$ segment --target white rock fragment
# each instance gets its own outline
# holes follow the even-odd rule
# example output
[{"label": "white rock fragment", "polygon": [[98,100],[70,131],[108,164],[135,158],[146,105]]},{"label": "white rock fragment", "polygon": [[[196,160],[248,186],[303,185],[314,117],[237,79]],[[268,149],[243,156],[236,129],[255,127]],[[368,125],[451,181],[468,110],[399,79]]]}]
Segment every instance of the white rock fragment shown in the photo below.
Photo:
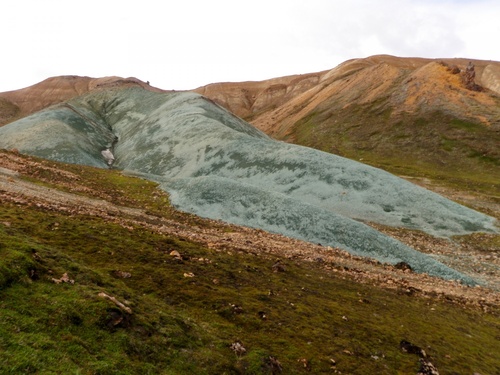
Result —
[{"label": "white rock fragment", "polygon": [[101,151],[101,153],[104,158],[109,166],[110,166],[114,163],[115,159],[114,155],[113,154],[109,149],[109,148],[104,149],[106,150]]}]

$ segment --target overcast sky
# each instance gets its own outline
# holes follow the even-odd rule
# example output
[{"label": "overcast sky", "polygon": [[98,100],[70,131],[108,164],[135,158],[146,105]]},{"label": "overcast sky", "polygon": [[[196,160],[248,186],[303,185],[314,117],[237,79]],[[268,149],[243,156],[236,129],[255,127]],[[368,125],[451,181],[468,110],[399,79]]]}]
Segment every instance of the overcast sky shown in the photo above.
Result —
[{"label": "overcast sky", "polygon": [[315,72],[333,68],[345,60],[379,54],[438,58],[445,57],[460,57],[500,61],[500,0],[267,0],[179,0],[175,1],[135,0],[90,0],[80,1],[58,0],[2,0],[0,28],[1,41],[0,68],[0,92],[26,87],[52,76],[63,75],[136,77],[163,89],[191,89],[214,82],[260,80],[287,75]]}]

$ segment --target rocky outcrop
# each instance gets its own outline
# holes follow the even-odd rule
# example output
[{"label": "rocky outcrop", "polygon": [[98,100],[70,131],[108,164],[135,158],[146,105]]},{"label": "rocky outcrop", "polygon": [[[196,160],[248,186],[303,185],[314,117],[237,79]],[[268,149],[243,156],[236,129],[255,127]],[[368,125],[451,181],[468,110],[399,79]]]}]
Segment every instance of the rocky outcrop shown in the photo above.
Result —
[{"label": "rocky outcrop", "polygon": [[482,87],[477,84],[476,84],[475,80],[476,74],[474,64],[470,61],[464,71],[463,76],[464,84],[466,88],[472,91],[482,91]]}]

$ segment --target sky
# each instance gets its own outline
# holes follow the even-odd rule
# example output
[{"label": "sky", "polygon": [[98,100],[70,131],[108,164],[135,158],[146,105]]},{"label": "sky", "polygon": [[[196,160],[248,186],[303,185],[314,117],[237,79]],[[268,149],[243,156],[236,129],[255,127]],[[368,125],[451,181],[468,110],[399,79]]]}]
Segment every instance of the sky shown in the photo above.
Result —
[{"label": "sky", "polygon": [[77,0],[2,0],[0,20],[0,92],[15,90],[32,85],[52,76],[73,75],[96,77],[114,76],[138,78],[162,89],[188,90],[211,83],[261,80],[288,75],[310,73],[330,69],[347,60],[381,54],[409,57],[447,58],[458,57],[500,61],[500,0],[254,0],[248,1],[226,0]]}]

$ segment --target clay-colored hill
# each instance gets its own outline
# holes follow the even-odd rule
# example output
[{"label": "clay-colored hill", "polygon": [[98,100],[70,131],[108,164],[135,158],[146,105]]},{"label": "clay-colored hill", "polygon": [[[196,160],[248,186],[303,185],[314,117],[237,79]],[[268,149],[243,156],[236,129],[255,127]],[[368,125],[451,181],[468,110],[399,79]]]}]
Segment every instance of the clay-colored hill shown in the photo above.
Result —
[{"label": "clay-colored hill", "polygon": [[23,89],[0,93],[0,126],[1,126],[47,107],[86,93],[91,91],[118,86],[122,87],[135,86],[139,86],[152,91],[160,92],[165,91],[154,87],[133,77],[129,78],[113,77],[96,78],[75,76],[60,76],[49,78],[36,84]]},{"label": "clay-colored hill", "polygon": [[[386,169],[399,175],[431,179],[459,189],[481,191],[498,200],[500,193],[500,62],[460,59],[440,59],[402,58],[383,55],[346,61],[332,70],[313,74],[280,78],[259,82],[227,83],[207,85],[196,90],[237,114],[268,134],[275,138],[320,149]],[[473,90],[466,87],[465,70],[470,61],[474,64],[475,77]]]},{"label": "clay-colored hill", "polygon": [[[320,104],[330,98],[335,97],[339,107],[347,110],[349,105],[372,103],[388,95],[388,91],[401,91],[400,95],[395,95],[391,103],[398,112],[416,113],[423,102],[436,106],[442,105],[449,106],[461,101],[464,95],[469,101],[472,97],[480,104],[488,106],[496,103],[490,98],[491,94],[500,95],[500,62],[463,59],[443,59],[401,58],[385,55],[378,55],[367,58],[349,60],[329,71],[276,78],[260,82],[216,83],[198,88],[194,91],[210,98],[239,116],[247,120],[270,135],[281,137],[291,133],[291,127]],[[487,91],[479,96],[464,87],[460,73],[452,72],[453,67],[464,70],[470,61],[474,64],[477,84]],[[499,124],[500,118],[477,117],[486,124],[492,121]],[[472,110],[464,105],[458,109]]]}]

